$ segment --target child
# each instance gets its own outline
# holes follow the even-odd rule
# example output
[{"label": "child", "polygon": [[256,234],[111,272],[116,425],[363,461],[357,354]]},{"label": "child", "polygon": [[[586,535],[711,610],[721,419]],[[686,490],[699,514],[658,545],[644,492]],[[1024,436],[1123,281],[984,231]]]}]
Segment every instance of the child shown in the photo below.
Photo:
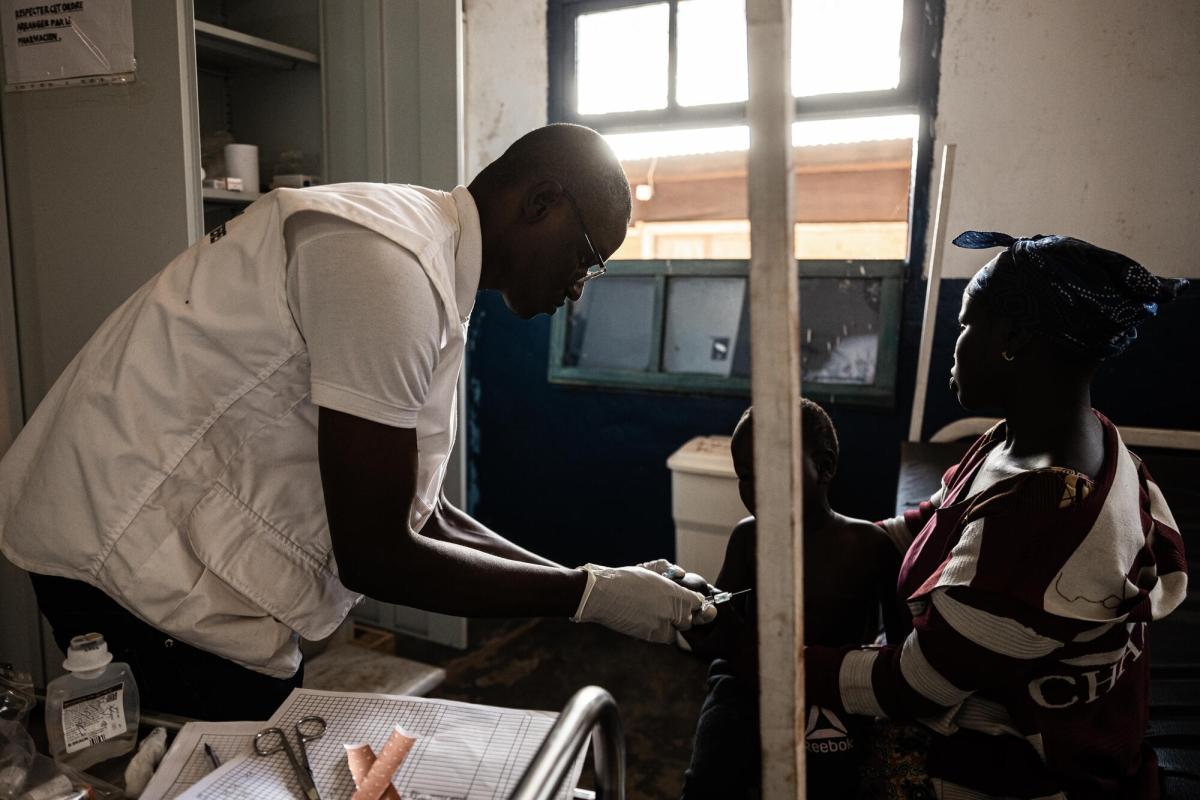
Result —
[{"label": "child", "polygon": [[[880,628],[880,609],[889,642],[901,642],[908,631],[908,616],[896,599],[895,587],[902,551],[879,526],[834,512],[826,494],[837,469],[838,439],[830,418],[819,405],[806,399],[802,400],[803,456],[805,644],[856,646],[875,642]],[[716,657],[709,672],[709,691],[698,719],[691,765],[685,773],[683,799],[757,797],[760,779],[755,602],[753,591],[724,605],[714,623],[694,628],[684,635],[695,652]],[[808,710],[806,732],[808,787],[810,797],[854,797],[857,788],[860,743],[855,735],[862,722],[812,705]],[[755,586],[755,517],[750,515],[733,529],[716,586],[727,592]],[[755,509],[752,408],[746,411],[734,431],[731,447],[741,498],[753,516]]]}]

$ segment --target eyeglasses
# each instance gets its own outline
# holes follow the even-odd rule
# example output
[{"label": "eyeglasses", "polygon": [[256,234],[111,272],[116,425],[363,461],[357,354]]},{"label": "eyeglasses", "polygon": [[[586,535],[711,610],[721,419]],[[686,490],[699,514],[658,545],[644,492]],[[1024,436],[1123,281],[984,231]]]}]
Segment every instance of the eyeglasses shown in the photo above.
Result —
[{"label": "eyeglasses", "polygon": [[564,194],[570,202],[574,210],[586,243],[595,261],[588,269],[587,273],[580,279],[579,283],[585,283],[606,274],[606,263],[593,244],[584,223],[582,214],[578,205],[574,198],[567,190],[563,189]]}]

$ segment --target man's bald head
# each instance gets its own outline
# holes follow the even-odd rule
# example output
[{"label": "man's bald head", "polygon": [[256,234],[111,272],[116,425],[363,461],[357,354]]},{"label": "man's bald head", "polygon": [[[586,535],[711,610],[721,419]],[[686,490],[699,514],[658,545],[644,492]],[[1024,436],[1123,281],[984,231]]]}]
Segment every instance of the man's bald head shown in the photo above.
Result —
[{"label": "man's bald head", "polygon": [[472,184],[505,187],[525,186],[541,180],[557,181],[577,202],[592,236],[598,239],[597,247],[609,247],[615,235],[623,239],[631,216],[632,206],[628,180],[620,163],[611,148],[599,133],[587,127],[566,123],[556,123],[533,130],[515,141],[500,157],[481,172]]},{"label": "man's bald head", "polygon": [[483,268],[480,287],[499,290],[511,310],[526,319],[538,313],[551,313],[569,299],[578,299],[583,289],[582,276],[597,261],[595,254],[607,260],[625,239],[632,207],[628,181],[618,159],[600,134],[588,128],[570,124],[554,124],[531,131],[512,144],[505,153],[476,176],[469,187],[479,211],[483,237]]}]

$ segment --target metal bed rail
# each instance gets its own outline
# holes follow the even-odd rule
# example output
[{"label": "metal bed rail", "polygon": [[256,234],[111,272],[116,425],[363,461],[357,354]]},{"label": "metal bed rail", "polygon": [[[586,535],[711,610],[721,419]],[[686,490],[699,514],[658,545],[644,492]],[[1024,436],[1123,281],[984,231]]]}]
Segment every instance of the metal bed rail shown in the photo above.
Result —
[{"label": "metal bed rail", "polygon": [[597,800],[625,800],[625,747],[622,722],[616,702],[605,689],[595,686],[588,686],[581,689],[570,699],[511,795],[509,800],[552,800],[590,736],[592,741]]}]

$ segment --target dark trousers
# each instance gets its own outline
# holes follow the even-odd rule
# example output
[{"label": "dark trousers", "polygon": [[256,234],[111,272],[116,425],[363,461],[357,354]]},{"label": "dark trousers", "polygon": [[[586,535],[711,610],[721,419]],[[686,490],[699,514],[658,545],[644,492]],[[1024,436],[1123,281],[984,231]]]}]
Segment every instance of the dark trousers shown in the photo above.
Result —
[{"label": "dark trousers", "polygon": [[708,678],[708,692],[697,721],[693,750],[689,766],[685,772],[681,800],[752,800],[761,797],[761,754],[757,692],[754,680],[748,681],[740,678],[725,660],[719,659],[712,663]]},{"label": "dark trousers", "polygon": [[[761,797],[761,744],[759,726],[757,675],[745,677],[728,661],[719,659],[712,661],[708,677],[708,692],[698,717],[690,764],[685,771],[681,800],[756,800]],[[810,706],[805,740],[807,797],[819,799],[851,800],[859,795],[859,775],[861,770],[864,720],[846,715],[841,719],[818,708],[814,715]]]},{"label": "dark trousers", "polygon": [[31,573],[32,584],[42,613],[50,623],[56,643],[65,653],[73,636],[93,632],[103,634],[115,661],[128,663],[138,686],[141,709],[206,720],[266,720],[302,680],[303,666],[292,678],[278,679],[255,672],[226,659],[176,640],[135,617],[101,591],[80,581]]}]

